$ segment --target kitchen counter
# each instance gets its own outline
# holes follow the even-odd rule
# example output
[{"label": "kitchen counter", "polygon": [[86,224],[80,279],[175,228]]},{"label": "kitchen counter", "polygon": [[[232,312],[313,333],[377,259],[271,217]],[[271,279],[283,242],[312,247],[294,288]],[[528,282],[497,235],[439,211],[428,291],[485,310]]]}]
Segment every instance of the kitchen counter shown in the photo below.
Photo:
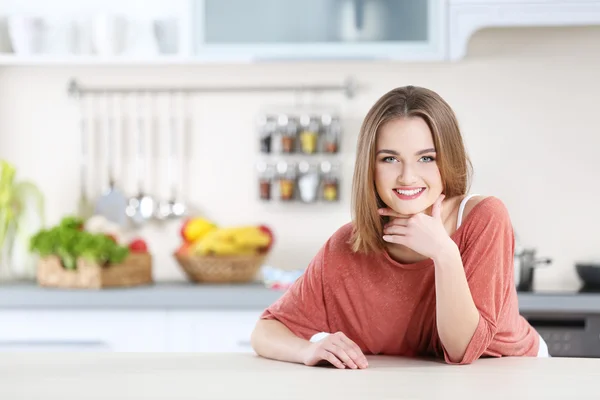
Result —
[{"label": "kitchen counter", "polygon": [[577,391],[577,399],[597,399],[600,376],[600,359],[552,358],[517,358],[481,359],[468,366],[453,366],[435,361],[376,356],[368,357],[369,367],[363,370],[341,370],[325,367],[313,367],[264,359],[251,354],[217,354],[71,353],[61,354],[5,353],[0,356],[0,399],[30,398],[59,399],[205,399],[311,399],[440,399],[459,398],[463,400],[487,398],[505,400],[509,398],[538,399],[572,399]]},{"label": "kitchen counter", "polygon": [[[113,308],[126,309],[195,309],[218,310],[262,310],[280,297],[284,292],[268,289],[260,284],[220,285],[197,285],[186,282],[172,282],[140,287],[97,290],[68,290],[40,287],[33,283],[20,283],[0,284],[0,309],[23,309],[27,308],[44,309],[85,309],[94,308],[109,309]],[[600,293],[558,293],[519,293],[519,301],[522,312],[535,313],[543,312],[594,313],[600,314]]]}]

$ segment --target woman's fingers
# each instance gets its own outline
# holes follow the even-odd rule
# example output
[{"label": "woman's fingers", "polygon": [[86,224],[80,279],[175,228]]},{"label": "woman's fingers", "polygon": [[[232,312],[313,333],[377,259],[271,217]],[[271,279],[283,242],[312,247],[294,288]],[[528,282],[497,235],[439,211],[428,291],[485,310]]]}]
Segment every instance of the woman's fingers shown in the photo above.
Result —
[{"label": "woman's fingers", "polygon": [[324,353],[322,354],[321,358],[327,361],[336,367],[340,369],[345,369],[345,365],[334,354],[329,351],[324,349]]},{"label": "woman's fingers", "polygon": [[408,233],[409,229],[408,227],[401,225],[389,225],[384,228],[383,233],[387,235],[405,235]]},{"label": "woman's fingers", "polygon": [[397,218],[408,218],[411,216],[404,215],[397,212],[392,209],[388,208],[379,208],[378,211],[379,215],[392,217]]},{"label": "woman's fingers", "polygon": [[341,342],[336,343],[331,343],[330,347],[326,349],[333,354],[347,366],[352,369],[356,369],[359,367],[354,360],[350,356],[346,350],[345,345]]},{"label": "woman's fingers", "polygon": [[355,362],[360,368],[365,368],[368,366],[368,362],[365,356],[358,345],[346,336],[345,335],[341,337],[342,342],[347,346],[346,351],[349,355]]}]

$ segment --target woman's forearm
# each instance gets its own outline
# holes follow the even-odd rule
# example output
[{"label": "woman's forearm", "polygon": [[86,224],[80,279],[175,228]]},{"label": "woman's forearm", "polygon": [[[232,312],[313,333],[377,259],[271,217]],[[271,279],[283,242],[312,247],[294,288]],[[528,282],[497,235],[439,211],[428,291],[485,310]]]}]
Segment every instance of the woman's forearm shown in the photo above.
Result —
[{"label": "woman's forearm", "polygon": [[308,341],[298,337],[291,332],[285,325],[278,321],[274,320],[259,320],[251,336],[251,344],[255,352],[262,357],[283,361],[299,363],[304,363],[303,354],[306,349],[311,343]]},{"label": "woman's forearm", "polygon": [[437,328],[440,339],[452,362],[457,362],[461,361],[479,323],[480,314],[474,303],[466,277],[460,253],[453,241],[434,258],[435,272],[436,308]]}]

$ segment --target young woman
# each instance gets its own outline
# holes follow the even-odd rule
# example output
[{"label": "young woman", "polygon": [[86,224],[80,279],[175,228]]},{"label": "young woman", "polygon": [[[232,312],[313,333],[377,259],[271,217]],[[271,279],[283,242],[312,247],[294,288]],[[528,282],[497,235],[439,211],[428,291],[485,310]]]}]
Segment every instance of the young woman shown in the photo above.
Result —
[{"label": "young woman", "polygon": [[514,237],[510,216],[499,198],[467,195],[471,168],[454,112],[439,95],[428,89],[409,86],[392,90],[379,99],[366,116],[358,140],[353,185],[353,221],[340,228],[329,238],[310,263],[305,272],[281,298],[265,310],[252,333],[252,345],[257,354],[266,358],[312,365],[328,362],[339,368],[366,368],[368,364],[365,354],[380,354],[413,357],[437,357],[450,364],[469,364],[481,357],[522,356],[547,356],[547,348],[539,335],[519,313],[514,277]]}]

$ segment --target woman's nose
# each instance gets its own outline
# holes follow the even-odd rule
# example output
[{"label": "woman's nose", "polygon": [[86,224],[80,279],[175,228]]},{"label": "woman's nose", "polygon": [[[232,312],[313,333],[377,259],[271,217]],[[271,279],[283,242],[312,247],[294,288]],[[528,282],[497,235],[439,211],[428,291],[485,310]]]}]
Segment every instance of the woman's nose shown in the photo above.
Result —
[{"label": "woman's nose", "polygon": [[416,177],[413,172],[411,167],[405,164],[400,168],[399,174],[397,178],[397,180],[400,185],[407,186],[416,182]]}]

